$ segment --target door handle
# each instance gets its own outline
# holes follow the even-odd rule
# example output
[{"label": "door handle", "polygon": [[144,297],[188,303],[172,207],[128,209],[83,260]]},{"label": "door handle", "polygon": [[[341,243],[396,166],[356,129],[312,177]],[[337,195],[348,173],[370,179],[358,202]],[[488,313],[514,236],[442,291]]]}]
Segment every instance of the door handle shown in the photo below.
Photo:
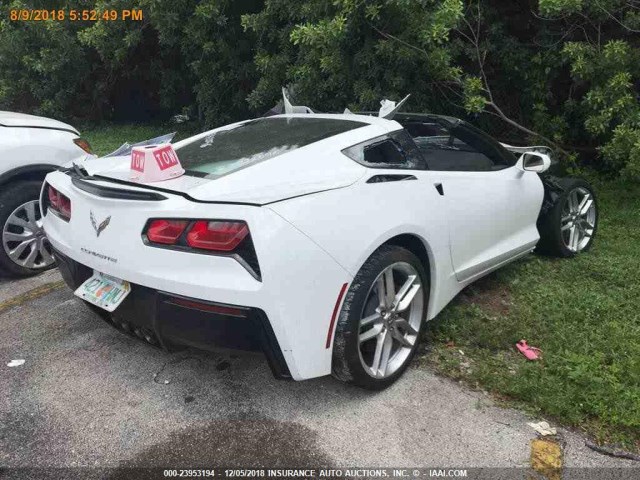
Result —
[{"label": "door handle", "polygon": [[439,183],[434,183],[434,185],[436,189],[441,196],[444,196],[444,189],[442,183],[437,182]]}]

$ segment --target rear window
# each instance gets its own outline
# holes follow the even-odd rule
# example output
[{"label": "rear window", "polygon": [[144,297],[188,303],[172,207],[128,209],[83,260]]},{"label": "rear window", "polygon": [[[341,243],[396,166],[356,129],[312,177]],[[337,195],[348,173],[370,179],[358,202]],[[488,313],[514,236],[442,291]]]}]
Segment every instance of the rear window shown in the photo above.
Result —
[{"label": "rear window", "polygon": [[218,177],[275,157],[320,140],[367,125],[358,121],[307,117],[298,117],[292,118],[281,117],[277,118],[264,118],[251,121],[230,130],[213,133],[197,141],[184,146],[177,151],[182,167],[191,175],[208,178]]}]

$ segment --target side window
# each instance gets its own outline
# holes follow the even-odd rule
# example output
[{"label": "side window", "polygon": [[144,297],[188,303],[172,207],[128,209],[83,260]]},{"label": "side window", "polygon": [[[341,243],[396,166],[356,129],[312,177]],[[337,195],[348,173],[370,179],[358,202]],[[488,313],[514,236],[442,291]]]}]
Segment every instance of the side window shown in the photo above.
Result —
[{"label": "side window", "polygon": [[492,140],[463,124],[456,125],[449,127],[435,122],[411,122],[405,125],[406,129],[413,138],[424,158],[429,169],[440,171],[491,171],[503,169],[513,165],[511,158],[499,149]]},{"label": "side window", "polygon": [[405,169],[424,169],[425,167],[422,155],[409,135],[403,130],[372,141],[367,141],[341,151],[355,161],[370,168]]}]

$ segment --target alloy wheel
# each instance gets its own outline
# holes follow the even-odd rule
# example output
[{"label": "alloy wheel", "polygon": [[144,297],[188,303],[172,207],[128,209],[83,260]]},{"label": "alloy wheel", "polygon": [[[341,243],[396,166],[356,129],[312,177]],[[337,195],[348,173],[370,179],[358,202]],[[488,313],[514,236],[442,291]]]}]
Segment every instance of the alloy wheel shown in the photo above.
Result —
[{"label": "alloy wheel", "polygon": [[37,199],[21,205],[12,212],[5,223],[2,233],[2,241],[5,252],[14,263],[21,267],[34,270],[47,268],[54,263],[51,247],[44,233],[41,216]]},{"label": "alloy wheel", "polygon": [[382,271],[371,286],[364,305],[359,324],[358,348],[361,362],[365,370],[370,376],[380,379],[387,378],[404,365],[417,341],[424,310],[424,298],[419,274],[413,266],[405,262],[398,262],[389,266]]},{"label": "alloy wheel", "polygon": [[593,196],[586,188],[578,187],[569,192],[564,203],[561,218],[561,236],[564,244],[571,252],[578,253],[586,248],[591,241],[595,230],[596,222],[596,205],[594,201]]}]

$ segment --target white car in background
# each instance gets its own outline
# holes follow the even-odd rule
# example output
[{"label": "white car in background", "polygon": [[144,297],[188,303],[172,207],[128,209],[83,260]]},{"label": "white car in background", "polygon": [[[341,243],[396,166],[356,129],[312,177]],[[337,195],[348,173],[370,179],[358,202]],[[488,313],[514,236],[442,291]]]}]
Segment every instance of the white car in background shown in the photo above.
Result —
[{"label": "white car in background", "polygon": [[13,112],[0,111],[0,232],[1,236],[0,259],[0,273],[15,276],[30,276],[50,267],[55,263],[50,248],[43,231],[38,202],[42,182],[46,174],[69,162],[80,162],[92,153],[89,145],[74,127],[56,120]]},{"label": "white car in background", "polygon": [[45,230],[54,250],[62,276],[71,288],[108,322],[120,329],[167,349],[183,344],[212,350],[218,347],[263,350],[276,377],[300,380],[329,374],[365,388],[380,389],[392,384],[406,369],[416,350],[425,321],[433,318],[462,288],[484,275],[531,252],[539,243],[538,219],[544,211],[543,234],[555,254],[570,257],[592,245],[597,219],[596,200],[588,183],[574,178],[549,190],[540,174],[550,167],[549,155],[533,151],[516,155],[483,132],[458,119],[429,115],[397,115],[397,121],[367,115],[302,113],[272,116],[236,123],[177,142],[174,146],[186,174],[177,178],[145,184],[131,181],[131,156],[125,152],[48,174],[41,194]]}]

